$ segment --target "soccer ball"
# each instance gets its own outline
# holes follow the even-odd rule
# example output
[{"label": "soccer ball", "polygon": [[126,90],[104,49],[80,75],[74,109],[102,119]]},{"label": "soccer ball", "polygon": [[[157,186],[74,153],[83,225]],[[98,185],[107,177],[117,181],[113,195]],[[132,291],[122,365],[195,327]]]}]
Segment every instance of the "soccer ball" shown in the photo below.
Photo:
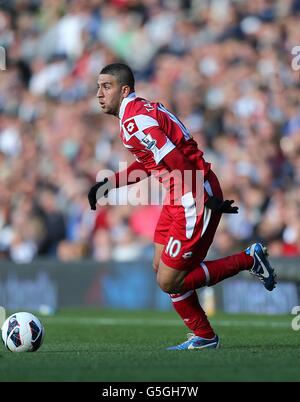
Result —
[{"label": "soccer ball", "polygon": [[33,352],[39,349],[43,341],[44,333],[44,329],[39,319],[30,313],[26,312],[19,312],[8,317],[2,326],[1,330],[2,332],[2,339],[6,348],[12,352]]}]

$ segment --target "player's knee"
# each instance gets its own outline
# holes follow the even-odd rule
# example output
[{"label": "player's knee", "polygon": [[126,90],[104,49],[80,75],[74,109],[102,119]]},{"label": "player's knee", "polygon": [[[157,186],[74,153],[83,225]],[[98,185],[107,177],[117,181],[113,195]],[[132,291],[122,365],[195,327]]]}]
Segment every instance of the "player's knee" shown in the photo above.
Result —
[{"label": "player's knee", "polygon": [[178,289],[178,285],[177,281],[172,280],[161,277],[158,274],[157,280],[158,284],[163,291],[167,293],[175,293],[179,291]]},{"label": "player's knee", "polygon": [[174,287],[173,283],[161,281],[158,281],[158,283],[160,287],[164,292],[169,293],[175,293]]},{"label": "player's knee", "polygon": [[183,281],[185,274],[186,273],[178,271],[173,268],[166,266],[161,260],[159,264],[156,280],[157,279],[158,284],[163,291],[167,293],[179,293],[182,291],[183,287]]}]

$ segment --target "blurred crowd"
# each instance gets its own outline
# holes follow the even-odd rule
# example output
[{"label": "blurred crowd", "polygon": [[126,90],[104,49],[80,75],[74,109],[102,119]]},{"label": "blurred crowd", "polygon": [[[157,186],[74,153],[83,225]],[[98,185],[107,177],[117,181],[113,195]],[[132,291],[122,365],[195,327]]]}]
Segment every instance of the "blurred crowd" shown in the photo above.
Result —
[{"label": "blurred crowd", "polygon": [[0,72],[0,249],[1,257],[18,262],[28,262],[39,256],[47,256],[69,261],[92,257],[99,261],[129,261],[152,254],[152,237],[161,206],[110,206],[99,208],[96,213],[90,210],[87,199],[88,190],[102,169],[118,170],[119,161],[131,162],[132,158],[119,139],[118,120],[100,113],[96,97],[98,73],[104,65],[117,61],[128,63],[135,72],[137,95],[162,103],[174,112],[187,126],[220,179],[225,198],[234,199],[241,210],[237,216],[223,217],[211,251],[222,256],[241,249],[255,239],[267,242],[272,255],[300,256],[300,74],[292,68],[292,48],[300,44],[300,0],[275,1],[263,0],[68,0],[0,0],[0,45],[6,49],[6,70]]}]

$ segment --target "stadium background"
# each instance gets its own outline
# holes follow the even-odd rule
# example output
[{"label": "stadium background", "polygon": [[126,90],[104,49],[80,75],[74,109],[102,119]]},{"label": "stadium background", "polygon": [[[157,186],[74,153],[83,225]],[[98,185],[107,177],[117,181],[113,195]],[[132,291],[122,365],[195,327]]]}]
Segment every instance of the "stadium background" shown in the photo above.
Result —
[{"label": "stadium background", "polygon": [[224,256],[239,250],[255,240],[266,242],[274,262],[278,258],[279,275],[284,281],[272,295],[262,295],[260,285],[241,277],[222,285],[223,296],[211,302],[211,291],[204,291],[204,304],[213,310],[215,302],[228,311],[287,312],[298,303],[298,265],[300,253],[300,151],[299,75],[291,68],[293,46],[300,45],[299,22],[300,0],[277,1],[257,0],[248,1],[144,0],[86,1],[36,0],[0,1],[0,45],[6,49],[6,69],[0,73],[0,303],[10,309],[37,309],[41,307],[51,312],[57,308],[75,305],[85,305],[171,309],[168,298],[155,285],[151,265],[153,232],[160,210],[159,206],[120,206],[101,208],[95,213],[88,208],[87,193],[98,172],[106,168],[118,171],[118,163],[132,160],[118,137],[118,121],[100,113],[96,97],[98,73],[104,65],[116,61],[128,63],[136,73],[136,93],[151,100],[159,100],[185,123],[219,176],[226,198],[235,199],[240,209],[239,215],[223,218],[208,257]]}]

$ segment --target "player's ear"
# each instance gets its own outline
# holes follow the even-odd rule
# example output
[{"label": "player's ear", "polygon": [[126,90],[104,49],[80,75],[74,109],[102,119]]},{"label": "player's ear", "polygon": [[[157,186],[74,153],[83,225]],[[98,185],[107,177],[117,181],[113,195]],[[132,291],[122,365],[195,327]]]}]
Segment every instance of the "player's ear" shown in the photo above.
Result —
[{"label": "player's ear", "polygon": [[123,98],[125,98],[129,95],[130,91],[130,87],[128,85],[124,85],[123,87],[122,85],[121,93]]}]

